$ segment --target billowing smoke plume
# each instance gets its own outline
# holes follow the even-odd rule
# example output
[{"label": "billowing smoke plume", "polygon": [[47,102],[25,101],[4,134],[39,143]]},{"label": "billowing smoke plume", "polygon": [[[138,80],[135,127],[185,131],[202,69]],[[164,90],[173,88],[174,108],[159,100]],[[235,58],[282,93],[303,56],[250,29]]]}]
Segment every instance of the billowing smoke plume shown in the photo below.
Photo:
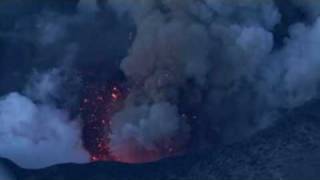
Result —
[{"label": "billowing smoke plume", "polygon": [[[150,136],[149,131],[159,134],[158,130],[154,130],[140,128],[139,133],[134,130],[127,130],[134,123],[147,119],[132,114],[140,114],[141,107],[152,109],[159,104],[171,104],[164,114],[177,110],[177,116],[158,118],[159,123],[170,124],[175,123],[177,137],[188,137],[190,125],[185,119],[183,110],[189,104],[192,108],[191,115],[196,124],[200,124],[197,131],[208,125],[220,135],[223,141],[230,142],[248,136],[272,123],[277,117],[279,108],[294,108],[317,96],[317,86],[319,81],[317,73],[318,65],[318,21],[311,28],[301,24],[293,25],[289,29],[289,39],[285,42],[285,46],[279,49],[275,49],[274,35],[275,27],[281,23],[281,12],[273,1],[257,1],[193,0],[135,1],[110,1],[120,13],[127,12],[132,15],[137,27],[137,34],[128,56],[121,62],[121,68],[133,86],[126,102],[125,108],[114,117],[117,125],[112,127],[111,145],[117,144],[123,139],[123,149],[131,149],[132,143],[141,148],[152,148],[153,144],[140,136]],[[159,131],[167,133],[160,136],[152,135],[154,142],[173,137],[171,131]],[[311,3],[303,6],[299,0],[291,3],[308,9],[312,7]],[[317,16],[317,7],[311,12],[310,17]],[[112,153],[122,152],[115,146]],[[177,141],[182,144],[187,138],[182,138]],[[125,142],[131,138],[130,144]]]},{"label": "billowing smoke plume", "polygon": [[155,160],[159,157],[153,157],[156,154],[166,153],[164,147],[168,148],[172,148],[172,145],[176,145],[183,142],[182,138],[173,140],[176,137],[186,134],[188,126],[180,120],[180,116],[176,107],[167,103],[158,103],[151,106],[143,105],[136,107],[127,108],[115,116],[111,127],[113,131],[111,137],[111,149],[112,153],[118,160],[128,162],[139,162]]},{"label": "billowing smoke plume", "polygon": [[[0,53],[0,92],[2,97],[0,104],[0,139],[0,156],[9,157],[23,166],[32,167],[39,167],[62,162],[83,162],[88,158],[86,152],[81,148],[83,143],[90,154],[92,160],[108,159],[129,162],[144,162],[176,154],[190,149],[209,148],[219,143],[231,143],[253,135],[258,131],[271,125],[281,114],[283,109],[292,109],[318,97],[320,55],[318,50],[320,46],[320,3],[315,0],[266,0],[262,1],[252,0],[101,0],[96,1],[82,0],[69,6],[65,4],[60,8],[58,1],[52,2],[35,15],[7,15],[14,18],[18,17],[11,26],[0,22],[0,38],[5,43],[0,48],[5,53]],[[9,9],[5,3],[0,9]],[[33,159],[43,159],[36,163]]]},{"label": "billowing smoke plume", "polygon": [[282,97],[281,101],[277,100],[282,106],[289,107],[296,107],[318,96],[319,74],[318,70],[320,66],[320,52],[317,50],[320,45],[320,38],[319,34],[320,30],[320,19],[317,19],[313,25],[309,26],[301,23],[293,25],[290,29],[290,38],[287,40],[286,45],[279,53],[274,55],[275,60],[274,61],[275,65],[269,69],[269,71],[266,75],[269,80],[269,86],[273,88],[278,98]]},{"label": "billowing smoke plume", "polygon": [[[256,83],[256,73],[267,58],[273,47],[273,36],[270,31],[280,20],[280,15],[272,1],[257,2],[253,1],[195,1],[191,0],[185,1],[171,0],[173,1],[113,1],[114,6],[120,10],[129,12],[134,18],[137,28],[137,35],[127,58],[122,61],[121,68],[130,81],[134,84],[123,111],[116,115],[114,120],[122,125],[112,126],[111,146],[114,142],[119,142],[118,132],[126,132],[126,139],[131,138],[140,143],[139,147],[148,149],[151,143],[143,143],[135,131],[127,132],[127,126],[136,121],[143,121],[142,117],[138,117],[126,112],[134,110],[139,111],[141,106],[151,109],[158,104],[168,103],[172,105],[162,113],[168,115],[172,111],[177,111],[177,116],[157,118],[159,124],[168,124],[175,122],[176,131],[175,135],[182,138],[176,142],[186,143],[182,140],[188,140],[189,132],[189,124],[184,116],[183,107],[187,105],[194,106],[192,112],[186,112],[193,121],[219,121],[213,126],[225,125],[223,117],[212,116],[195,118],[200,113],[219,111],[220,107],[224,100],[228,98],[232,99],[235,94],[241,91],[242,82],[250,84]],[[169,132],[155,137],[154,142],[160,141],[171,137],[173,133]],[[140,135],[149,136],[148,131],[159,133],[148,128],[140,129]],[[231,128],[239,126],[230,123]],[[127,9],[123,9],[123,4],[127,4]],[[118,153],[117,148],[111,152]],[[125,145],[132,146],[128,143],[122,142]],[[243,120],[248,116],[243,114]],[[182,93],[186,94],[182,100]],[[228,114],[224,111],[222,116]],[[236,116],[241,118],[241,113]],[[251,11],[243,11],[247,8]],[[210,98],[208,103],[206,97]]]},{"label": "billowing smoke plume", "polygon": [[0,103],[0,138],[1,142],[0,147],[0,156],[8,158],[12,160],[22,167],[31,168],[38,168],[53,165],[58,163],[75,162],[81,163],[89,161],[89,154],[82,148],[81,133],[81,127],[78,121],[73,121],[69,119],[70,115],[67,111],[58,108],[55,104],[51,103],[50,99],[60,94],[57,90],[59,88],[58,84],[62,83],[59,79],[58,70],[54,70],[50,72],[42,75],[37,74],[33,77],[27,91],[30,97],[25,96],[18,93],[11,93],[1,98]]}]

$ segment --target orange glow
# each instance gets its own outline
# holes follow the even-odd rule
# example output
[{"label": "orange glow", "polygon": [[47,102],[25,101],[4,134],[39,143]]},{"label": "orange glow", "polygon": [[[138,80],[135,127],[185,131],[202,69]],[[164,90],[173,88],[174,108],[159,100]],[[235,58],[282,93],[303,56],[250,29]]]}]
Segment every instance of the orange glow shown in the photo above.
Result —
[{"label": "orange glow", "polygon": [[112,115],[122,107],[123,101],[125,98],[125,90],[116,86],[104,87],[89,86],[86,88],[90,89],[88,95],[84,97],[81,105],[80,110],[82,114],[86,120],[85,128],[86,134],[88,138],[86,142],[87,144],[86,148],[87,148],[91,155],[91,161],[96,161],[115,160],[112,156],[109,151],[109,141],[110,127],[112,123],[111,120]]},{"label": "orange glow", "polygon": [[117,100],[121,99],[121,93],[119,89],[115,86],[112,88],[111,95],[111,97],[113,101],[119,101]]}]

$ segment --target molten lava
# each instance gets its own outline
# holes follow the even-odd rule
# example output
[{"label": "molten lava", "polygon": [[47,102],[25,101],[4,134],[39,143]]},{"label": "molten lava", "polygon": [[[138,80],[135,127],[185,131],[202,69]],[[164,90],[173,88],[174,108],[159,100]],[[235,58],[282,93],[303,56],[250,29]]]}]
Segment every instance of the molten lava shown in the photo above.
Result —
[{"label": "molten lava", "polygon": [[124,91],[116,86],[110,87],[99,87],[95,85],[86,87],[87,93],[84,98],[81,104],[81,113],[84,120],[84,126],[83,133],[84,145],[91,155],[91,161],[95,161],[114,160],[112,156],[109,151],[109,135],[110,131],[111,119],[112,115],[121,107],[122,103],[125,98]]},{"label": "molten lava", "polygon": [[[112,116],[122,108],[128,91],[127,89],[117,85],[109,86],[99,86],[95,84],[86,87],[86,93],[82,101],[80,110],[83,120],[84,118],[83,137],[84,145],[85,147],[91,155],[91,161],[115,161],[129,163],[139,163],[155,161],[165,157],[172,156],[182,152],[183,148],[183,145],[178,145],[179,140],[175,139],[165,139],[160,142],[156,142],[156,145],[154,149],[144,149],[138,146],[134,139],[124,147],[128,148],[117,149],[120,151],[115,154],[121,154],[121,156],[114,156],[110,150],[110,137],[112,121]],[[185,118],[185,115],[181,115],[181,118]]]}]

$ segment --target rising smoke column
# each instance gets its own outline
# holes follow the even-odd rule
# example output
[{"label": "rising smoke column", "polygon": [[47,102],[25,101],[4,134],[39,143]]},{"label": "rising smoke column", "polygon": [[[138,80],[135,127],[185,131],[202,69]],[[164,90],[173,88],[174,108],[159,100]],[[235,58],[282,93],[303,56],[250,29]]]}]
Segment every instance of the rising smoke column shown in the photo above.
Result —
[{"label": "rising smoke column", "polygon": [[[261,128],[267,127],[278,118],[280,108],[292,109],[317,96],[318,79],[315,73],[318,65],[317,51],[312,50],[318,48],[317,39],[317,21],[311,29],[301,24],[295,25],[289,28],[289,40],[285,42],[283,47],[275,49],[274,35],[276,26],[281,23],[281,13],[273,1],[252,1],[194,0],[180,1],[176,0],[152,1],[136,1],[125,0],[110,2],[118,10],[119,14],[126,12],[131,14],[137,27],[137,34],[127,57],[122,61],[121,68],[127,77],[132,87],[127,99],[125,108],[114,116],[111,137],[111,149],[113,154],[119,158],[150,151],[166,148],[166,139],[176,139],[169,147],[173,147],[188,143],[188,137],[196,135],[203,139],[202,132],[214,131],[226,143],[233,142],[252,135]],[[302,5],[300,1],[292,1],[293,4],[301,8],[310,9],[310,5]],[[311,22],[317,15],[317,7],[310,14]],[[149,118],[158,115],[157,111],[167,115],[160,118]],[[165,157],[165,153],[156,153],[155,158]],[[191,109],[188,114],[184,114],[184,109]],[[303,48],[300,44],[308,44],[308,48]],[[157,130],[153,124],[159,124]]]},{"label": "rising smoke column", "polygon": [[[188,142],[190,121],[205,121],[202,119],[197,119],[197,115],[201,110],[207,95],[204,91],[216,96],[217,93],[221,93],[219,89],[225,89],[219,98],[228,96],[236,91],[241,80],[254,81],[253,77],[259,65],[271,50],[273,45],[272,35],[269,31],[279,20],[279,14],[273,5],[272,1],[259,2],[247,1],[242,2],[234,1],[171,1],[112,1],[113,5],[120,11],[129,11],[134,18],[137,28],[137,35],[128,55],[122,62],[121,68],[133,86],[126,102],[126,108],[114,116],[111,139],[111,151],[117,157],[130,156],[121,154],[123,149],[135,154],[162,149],[166,149],[167,152]],[[185,104],[203,104],[198,107],[194,106],[192,112],[186,115],[183,111]],[[181,100],[182,89],[185,89],[188,98]],[[165,155],[167,153],[156,153],[155,159]],[[165,142],[170,142],[170,138],[176,140],[168,146]],[[246,8],[251,10],[246,13],[240,11]],[[193,88],[193,93],[187,91]],[[233,19],[236,15],[240,19]],[[228,13],[222,10],[229,9]],[[192,87],[187,83],[191,81]]]}]

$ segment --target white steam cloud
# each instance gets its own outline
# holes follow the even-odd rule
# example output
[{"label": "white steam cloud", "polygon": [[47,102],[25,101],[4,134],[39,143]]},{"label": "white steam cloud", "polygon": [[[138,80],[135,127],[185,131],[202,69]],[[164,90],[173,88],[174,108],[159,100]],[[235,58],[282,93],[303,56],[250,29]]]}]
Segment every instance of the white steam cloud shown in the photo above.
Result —
[{"label": "white steam cloud", "polygon": [[78,121],[72,121],[69,119],[70,115],[67,111],[58,108],[48,100],[51,95],[56,95],[57,84],[60,82],[57,81],[56,70],[42,76],[35,76],[39,78],[33,80],[28,92],[40,103],[36,103],[31,99],[18,93],[11,93],[1,98],[0,103],[0,153],[1,157],[9,158],[19,165],[26,168],[40,168],[60,163],[75,162],[80,163],[87,162],[89,158],[88,153],[82,148],[81,133],[81,127]]}]

